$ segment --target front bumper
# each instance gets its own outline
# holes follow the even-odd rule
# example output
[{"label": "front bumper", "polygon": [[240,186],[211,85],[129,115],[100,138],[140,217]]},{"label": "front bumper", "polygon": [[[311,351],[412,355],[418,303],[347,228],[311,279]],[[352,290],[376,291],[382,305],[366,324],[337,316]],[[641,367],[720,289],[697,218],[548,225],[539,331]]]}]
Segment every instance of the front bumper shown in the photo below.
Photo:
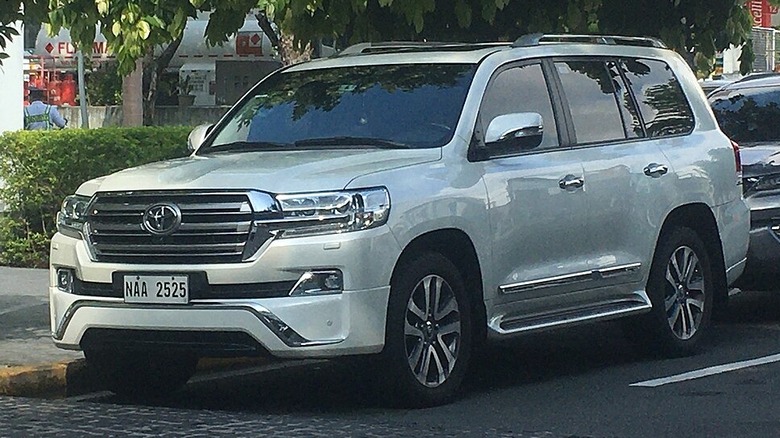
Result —
[{"label": "front bumper", "polygon": [[[52,336],[56,345],[66,349],[83,349],[85,345],[108,333],[113,343],[118,343],[126,333],[160,334],[162,339],[178,339],[171,334],[191,334],[190,339],[204,338],[217,339],[206,334],[235,334],[255,341],[259,349],[282,358],[329,357],[380,352],[383,346],[390,276],[400,248],[386,226],[371,230],[338,235],[276,240],[267,247],[255,262],[200,265],[165,265],[100,263],[92,261],[84,241],[57,234],[52,240],[50,279],[49,288]],[[189,303],[177,305],[126,304],[122,297],[104,293],[110,291],[114,272],[173,273],[204,273],[211,288],[209,293],[191,297]],[[247,289],[249,285],[294,283],[304,272],[319,269],[339,269],[343,274],[343,292],[330,295],[265,297]],[[91,292],[79,295],[59,290],[55,271],[59,268],[72,269],[78,281],[91,285]],[[209,349],[220,348],[210,340]],[[225,352],[235,346],[225,343]],[[149,347],[165,345],[151,342]],[[221,296],[223,290],[231,293]]]}]

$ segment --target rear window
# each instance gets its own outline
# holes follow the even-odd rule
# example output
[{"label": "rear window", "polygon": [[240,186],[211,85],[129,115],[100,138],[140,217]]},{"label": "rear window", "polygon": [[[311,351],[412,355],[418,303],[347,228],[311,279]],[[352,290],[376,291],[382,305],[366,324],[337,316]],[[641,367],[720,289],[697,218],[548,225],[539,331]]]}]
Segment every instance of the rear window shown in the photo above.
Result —
[{"label": "rear window", "polygon": [[748,88],[750,89],[722,90],[710,96],[709,100],[721,129],[733,140],[739,143],[749,143],[775,141],[780,141],[780,88]]},{"label": "rear window", "polygon": [[687,134],[691,132],[694,126],[694,120],[689,104],[679,83],[669,66],[663,61],[643,59],[628,59],[621,62],[622,69],[636,98],[649,137],[660,137]]}]

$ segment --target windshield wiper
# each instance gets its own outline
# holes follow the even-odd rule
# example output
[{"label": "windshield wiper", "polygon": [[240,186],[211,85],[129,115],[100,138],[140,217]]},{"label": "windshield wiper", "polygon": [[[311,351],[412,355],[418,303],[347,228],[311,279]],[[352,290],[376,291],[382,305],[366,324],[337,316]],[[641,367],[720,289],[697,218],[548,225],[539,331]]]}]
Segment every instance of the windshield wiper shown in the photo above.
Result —
[{"label": "windshield wiper", "polygon": [[298,147],[370,147],[390,149],[408,149],[411,147],[407,144],[384,139],[369,137],[343,136],[335,136],[331,137],[315,138],[296,141],[294,145]]},{"label": "windshield wiper", "polygon": [[238,142],[225,143],[227,144],[214,145],[202,151],[205,154],[217,152],[232,151],[273,150],[289,147],[289,144],[263,141],[236,141]]}]

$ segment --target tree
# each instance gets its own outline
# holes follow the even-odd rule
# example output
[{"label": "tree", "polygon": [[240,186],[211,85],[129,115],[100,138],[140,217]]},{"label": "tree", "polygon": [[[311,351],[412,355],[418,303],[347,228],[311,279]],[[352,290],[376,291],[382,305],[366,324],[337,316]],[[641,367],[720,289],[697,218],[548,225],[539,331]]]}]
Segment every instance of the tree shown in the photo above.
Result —
[{"label": "tree", "polygon": [[[56,31],[61,27],[69,28],[75,44],[86,52],[90,52],[96,24],[100,23],[109,48],[117,57],[120,72],[129,73],[135,66],[135,60],[143,58],[156,46],[171,43],[181,36],[188,17],[194,17],[198,11],[212,11],[206,33],[210,44],[222,43],[241,27],[247,13],[256,12],[267,23],[274,22],[285,35],[294,35],[298,48],[324,37],[335,40],[342,45],[362,41],[393,40],[459,40],[464,41],[511,40],[524,33],[539,32],[612,33],[661,37],[670,47],[684,54],[692,64],[706,71],[717,50],[749,41],[752,22],[744,0],[547,0],[543,2],[536,0],[109,0],[11,0],[11,9],[0,11],[0,44],[11,35],[5,25],[19,19],[18,6],[25,5],[25,14],[49,12],[44,20]],[[742,67],[746,72],[752,62],[751,45],[745,45]],[[774,5],[780,5],[780,0],[769,0]]]},{"label": "tree", "polygon": [[[659,1],[637,0],[547,0],[543,2],[531,0],[369,0],[325,1],[261,0],[261,4],[284,30],[293,34],[301,44],[325,35],[346,43],[392,39],[481,41],[490,40],[511,40],[524,33],[537,32],[593,33],[658,36],[672,48],[683,54],[692,66],[704,72],[710,72],[716,51],[747,43],[750,37],[752,20],[743,0],[671,0]],[[752,46],[747,44],[743,51],[741,67],[744,73],[749,72],[753,59]],[[774,5],[780,5],[780,0],[769,0]]]}]

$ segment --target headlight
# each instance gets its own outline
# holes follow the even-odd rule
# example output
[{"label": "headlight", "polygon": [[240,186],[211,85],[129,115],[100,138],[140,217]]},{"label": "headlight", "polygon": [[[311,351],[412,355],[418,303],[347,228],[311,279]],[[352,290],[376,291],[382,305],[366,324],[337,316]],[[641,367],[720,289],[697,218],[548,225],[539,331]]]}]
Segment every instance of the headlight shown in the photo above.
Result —
[{"label": "headlight", "polygon": [[57,215],[57,227],[59,232],[65,235],[76,238],[82,238],[83,230],[87,215],[87,208],[90,201],[89,197],[77,195],[73,195],[65,198],[62,204],[61,209]]},{"label": "headlight", "polygon": [[281,208],[284,219],[277,221],[274,227],[283,229],[280,237],[295,237],[357,231],[378,227],[386,223],[390,207],[389,194],[385,188],[371,188],[367,189],[305,194],[277,195],[276,198]]}]

